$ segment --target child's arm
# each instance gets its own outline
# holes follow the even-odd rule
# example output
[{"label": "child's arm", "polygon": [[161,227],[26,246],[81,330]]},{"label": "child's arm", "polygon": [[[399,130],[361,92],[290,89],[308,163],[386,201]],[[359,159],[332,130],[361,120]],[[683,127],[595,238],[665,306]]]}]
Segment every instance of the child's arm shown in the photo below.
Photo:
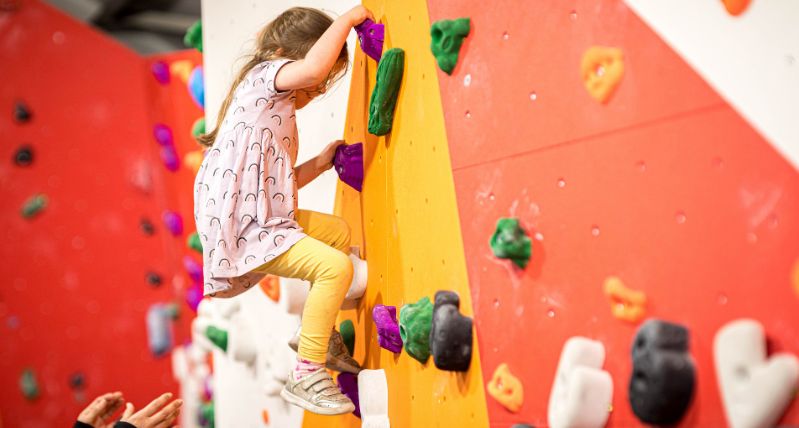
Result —
[{"label": "child's arm", "polygon": [[351,29],[368,18],[374,21],[372,13],[364,7],[359,5],[337,18],[310,50],[304,59],[287,64],[278,71],[274,84],[277,91],[282,91],[305,88],[317,85],[325,79],[335,63]]},{"label": "child's arm", "polygon": [[320,154],[304,163],[294,168],[294,170],[297,180],[298,188],[302,188],[316,178],[322,173],[333,166],[333,160],[335,156],[336,149],[340,144],[345,144],[345,140],[338,140],[329,144]]}]

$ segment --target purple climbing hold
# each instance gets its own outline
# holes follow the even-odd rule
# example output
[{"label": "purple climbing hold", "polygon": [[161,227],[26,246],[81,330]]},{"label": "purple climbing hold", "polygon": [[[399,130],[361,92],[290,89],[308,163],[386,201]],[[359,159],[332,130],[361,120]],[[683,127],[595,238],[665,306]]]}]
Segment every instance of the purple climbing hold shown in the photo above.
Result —
[{"label": "purple climbing hold", "polygon": [[403,344],[396,315],[396,307],[392,306],[379,305],[375,305],[373,312],[373,319],[377,325],[378,333],[378,342],[379,346],[394,353],[400,353],[402,349]]},{"label": "purple climbing hold", "polygon": [[162,215],[162,219],[167,229],[172,235],[177,236],[181,235],[183,231],[183,224],[182,217],[178,213],[171,211],[164,211]]},{"label": "purple climbing hold", "polygon": [[170,145],[162,147],[160,152],[161,158],[166,168],[170,171],[174,172],[178,170],[181,162],[176,150],[174,146]]},{"label": "purple climbing hold", "polygon": [[183,264],[184,268],[193,281],[203,281],[203,268],[201,264],[196,261],[190,256],[186,255],[183,259]]},{"label": "purple climbing hold", "polygon": [[190,308],[196,313],[199,305],[203,298],[203,286],[201,282],[196,282],[187,288],[185,295],[185,299]]},{"label": "purple climbing hold", "polygon": [[154,125],[153,130],[154,137],[159,144],[163,146],[173,146],[174,144],[173,135],[171,130],[168,126],[158,123]]},{"label": "purple climbing hold", "polygon": [[337,384],[342,393],[346,396],[353,402],[355,409],[352,413],[355,417],[361,418],[360,411],[358,389],[357,376],[350,373],[340,373],[337,378]]},{"label": "purple climbing hold", "polygon": [[354,28],[358,35],[361,48],[368,56],[379,62],[382,55],[385,29],[383,24],[376,24],[368,18]]},{"label": "purple climbing hold", "polygon": [[363,153],[363,146],[361,142],[350,145],[339,145],[336,149],[334,160],[334,167],[342,181],[360,192],[362,189],[362,185],[364,176]]},{"label": "purple climbing hold", "polygon": [[155,61],[151,66],[151,71],[156,80],[162,85],[170,84],[170,70],[168,65],[163,61]]}]

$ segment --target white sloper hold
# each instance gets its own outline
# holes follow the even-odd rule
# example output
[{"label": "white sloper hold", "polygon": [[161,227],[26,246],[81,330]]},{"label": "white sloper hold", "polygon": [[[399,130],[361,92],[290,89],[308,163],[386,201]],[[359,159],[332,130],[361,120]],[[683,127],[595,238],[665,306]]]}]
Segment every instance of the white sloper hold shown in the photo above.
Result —
[{"label": "white sloper hold", "polygon": [[609,415],[609,407],[612,403],[613,383],[611,376],[601,369],[605,358],[605,349],[601,342],[577,336],[567,340],[561,353],[548,405],[548,423],[553,428],[601,428],[605,426]]},{"label": "white sloper hold", "polygon": [[362,428],[390,428],[390,422],[387,414],[388,408],[388,392],[386,375],[383,369],[376,370],[362,370],[358,376],[358,389]]},{"label": "white sloper hold", "polygon": [[765,333],[761,324],[752,319],[741,319],[726,324],[716,333],[714,341],[714,358],[721,396],[727,420],[731,428],[770,428],[775,426],[793,397],[799,375],[799,362],[793,354],[778,353],[767,359]]},{"label": "white sloper hold", "polygon": [[243,313],[239,312],[232,315],[229,329],[228,330],[228,346],[227,350],[234,360],[249,364],[255,363],[257,353],[255,336],[251,325]]},{"label": "white sloper hold", "polygon": [[359,256],[360,251],[358,246],[352,246],[350,249],[350,253],[349,257],[353,264],[353,279],[341,307],[342,310],[353,309],[357,306],[357,300],[363,296],[366,290],[368,274],[367,262],[365,260],[361,260]]}]

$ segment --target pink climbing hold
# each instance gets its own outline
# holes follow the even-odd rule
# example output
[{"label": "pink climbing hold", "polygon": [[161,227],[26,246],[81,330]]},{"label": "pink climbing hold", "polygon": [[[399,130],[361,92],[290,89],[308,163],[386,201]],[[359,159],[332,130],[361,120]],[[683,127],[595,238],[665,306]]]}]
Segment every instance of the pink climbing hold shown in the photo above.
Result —
[{"label": "pink climbing hold", "polygon": [[183,224],[182,217],[178,213],[171,211],[164,211],[162,215],[162,220],[164,224],[167,229],[172,235],[177,236],[181,235],[183,231]]},{"label": "pink climbing hold", "polygon": [[203,281],[203,268],[201,264],[194,260],[194,258],[186,254],[183,259],[183,264],[184,268],[193,281]]},{"label": "pink climbing hold", "polygon": [[173,146],[174,144],[173,135],[171,130],[168,126],[158,123],[153,126],[153,131],[154,137],[158,143],[162,146]]},{"label": "pink climbing hold", "polygon": [[379,346],[394,353],[400,353],[402,349],[403,344],[396,315],[396,307],[392,306],[379,305],[375,305],[373,312],[373,320],[375,321],[378,331],[378,342]]},{"label": "pink climbing hold", "polygon": [[196,313],[199,305],[203,298],[203,286],[201,282],[196,282],[189,286],[186,290],[185,294],[185,298],[186,302],[192,310]]},{"label": "pink climbing hold", "polygon": [[377,62],[379,62],[382,55],[385,30],[384,24],[376,24],[368,18],[354,28],[359,38],[361,48],[366,54]]}]

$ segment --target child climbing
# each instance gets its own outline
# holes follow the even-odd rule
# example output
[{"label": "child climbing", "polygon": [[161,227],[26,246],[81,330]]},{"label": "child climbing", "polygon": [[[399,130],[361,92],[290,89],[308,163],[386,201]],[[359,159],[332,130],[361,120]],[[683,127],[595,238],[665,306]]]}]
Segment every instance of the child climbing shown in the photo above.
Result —
[{"label": "child climbing", "polygon": [[312,285],[303,311],[296,366],[289,375],[281,396],[287,401],[315,413],[332,415],[352,412],[355,406],[338,388],[325,368],[358,374],[360,367],[347,351],[334,327],[337,314],[353,278],[353,265],[349,258],[350,228],[340,217],[297,209],[297,191],[332,166],[336,147],[345,143],[339,140],[329,144],[314,159],[295,167],[298,145],[295,112],[326,91],[345,74],[349,64],[346,38],[351,29],[368,18],[374,20],[372,13],[362,6],[357,6],[334,21],[324,13],[311,8],[291,8],[260,30],[255,51],[238,73],[220,109],[215,130],[198,138],[208,149],[195,181],[195,219],[203,247],[205,295],[222,298],[238,295],[255,285],[266,274],[311,281]]}]

